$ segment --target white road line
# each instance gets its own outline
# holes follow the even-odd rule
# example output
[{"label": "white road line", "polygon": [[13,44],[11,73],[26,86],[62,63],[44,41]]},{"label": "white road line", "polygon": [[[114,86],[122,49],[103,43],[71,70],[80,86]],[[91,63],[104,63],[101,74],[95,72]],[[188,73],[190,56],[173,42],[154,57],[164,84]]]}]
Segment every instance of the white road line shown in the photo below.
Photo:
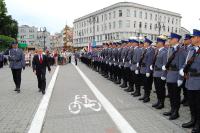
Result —
[{"label": "white road line", "polygon": [[100,101],[102,105],[113,121],[117,126],[118,128],[121,132],[122,133],[137,133],[126,120],[117,110],[109,101],[97,88],[87,77],[78,67],[73,64],[74,65],[76,69],[82,77],[91,90],[99,101]]},{"label": "white road line", "polygon": [[37,110],[30,126],[30,128],[28,132],[29,133],[40,133],[42,128],[43,122],[45,117],[49,102],[50,99],[52,94],[55,82],[58,74],[59,68],[59,66],[57,66],[55,71],[49,84],[45,95],[43,97]]}]

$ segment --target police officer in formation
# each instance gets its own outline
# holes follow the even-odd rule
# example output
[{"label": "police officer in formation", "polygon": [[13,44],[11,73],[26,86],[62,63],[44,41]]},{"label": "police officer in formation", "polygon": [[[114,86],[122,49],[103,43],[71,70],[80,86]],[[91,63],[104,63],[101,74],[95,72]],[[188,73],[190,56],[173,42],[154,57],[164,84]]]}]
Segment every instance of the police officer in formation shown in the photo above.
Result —
[{"label": "police officer in formation", "polygon": [[[150,101],[150,96],[152,88],[153,82],[155,87],[157,99],[157,101],[151,106],[157,109],[161,109],[164,108],[165,99],[166,95],[166,87],[169,96],[170,102],[170,107],[169,112],[164,112],[162,115],[169,116],[169,120],[176,120],[179,116],[179,111],[181,103],[186,106],[189,104],[191,115],[191,119],[189,122],[182,124],[182,127],[187,128],[193,127],[192,133],[200,133],[200,103],[199,105],[200,97],[200,30],[194,30],[192,35],[186,34],[183,39],[183,44],[179,43],[182,37],[175,33],[171,33],[169,38],[163,35],[158,37],[155,45],[150,39],[146,38],[142,41],[136,38],[132,38],[127,41],[121,40],[123,41],[112,43],[105,43],[100,47],[91,52],[87,52],[82,55],[81,60],[88,65],[92,59],[94,68],[105,77],[117,84],[127,92],[132,92],[131,94],[135,97],[141,96],[141,86],[144,91],[144,95],[138,99],[141,100],[145,103]],[[181,102],[181,91],[183,91],[184,96]]]}]

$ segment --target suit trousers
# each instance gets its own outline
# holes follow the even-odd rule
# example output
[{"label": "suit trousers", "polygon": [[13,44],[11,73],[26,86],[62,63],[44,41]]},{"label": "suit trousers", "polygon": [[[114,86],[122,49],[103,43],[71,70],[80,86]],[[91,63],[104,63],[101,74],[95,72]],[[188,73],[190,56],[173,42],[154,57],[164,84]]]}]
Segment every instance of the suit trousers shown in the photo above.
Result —
[{"label": "suit trousers", "polygon": [[157,99],[162,100],[166,99],[165,98],[166,92],[165,84],[167,82],[163,80],[159,77],[154,77],[154,83],[157,96]]},{"label": "suit trousers", "polygon": [[146,95],[150,96],[150,93],[152,89],[153,79],[152,75],[151,73],[150,77],[146,77],[146,74],[142,74],[142,83],[144,87],[144,91]]},{"label": "suit trousers", "polygon": [[22,69],[11,69],[13,77],[14,82],[17,89],[20,89],[21,83],[21,75]]},{"label": "suit trousers", "polygon": [[200,122],[200,103],[199,105],[200,97],[200,90],[188,90],[187,92],[189,105],[191,113],[191,114],[195,119],[196,121]]},{"label": "suit trousers", "polygon": [[38,88],[41,90],[45,90],[46,86],[46,71],[37,71],[36,73],[38,81]]},{"label": "suit trousers", "polygon": [[181,88],[177,86],[177,83],[167,83],[168,91],[170,100],[170,104],[172,109],[179,109],[180,107],[180,102],[181,98],[180,94],[181,92]]}]

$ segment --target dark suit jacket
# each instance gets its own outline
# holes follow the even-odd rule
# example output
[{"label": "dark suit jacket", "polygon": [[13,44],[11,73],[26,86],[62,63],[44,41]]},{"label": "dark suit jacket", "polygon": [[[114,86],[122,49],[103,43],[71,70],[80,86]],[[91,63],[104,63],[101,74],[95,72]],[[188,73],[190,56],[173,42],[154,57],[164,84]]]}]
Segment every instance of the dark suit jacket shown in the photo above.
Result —
[{"label": "dark suit jacket", "polygon": [[50,66],[49,61],[46,55],[43,55],[43,60],[42,64],[40,63],[38,54],[34,56],[32,64],[33,70],[34,71],[36,71],[36,73],[46,72],[46,66],[50,72],[51,69]]}]

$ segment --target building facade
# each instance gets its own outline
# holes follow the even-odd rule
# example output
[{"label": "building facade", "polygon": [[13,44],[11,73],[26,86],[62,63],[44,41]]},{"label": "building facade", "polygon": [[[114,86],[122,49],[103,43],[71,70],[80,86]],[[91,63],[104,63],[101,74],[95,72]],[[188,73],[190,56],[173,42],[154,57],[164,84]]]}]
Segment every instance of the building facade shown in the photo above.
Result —
[{"label": "building facade", "polygon": [[48,31],[44,32],[38,31],[38,28],[33,26],[32,27],[27,25],[23,25],[18,27],[18,42],[20,43],[24,43],[28,45],[29,46],[40,47],[44,47],[44,35],[45,37],[45,45],[46,47],[50,47],[50,33]]},{"label": "building facade", "polygon": [[180,33],[181,23],[181,15],[177,13],[147,6],[130,2],[120,2],[87,15],[74,20],[73,43],[75,47],[81,47],[86,46],[90,43],[95,43],[96,45],[100,45],[104,42],[110,42],[122,40],[127,39],[132,36],[145,36],[150,39],[155,40],[158,35],[162,34],[169,35],[170,32]]}]

